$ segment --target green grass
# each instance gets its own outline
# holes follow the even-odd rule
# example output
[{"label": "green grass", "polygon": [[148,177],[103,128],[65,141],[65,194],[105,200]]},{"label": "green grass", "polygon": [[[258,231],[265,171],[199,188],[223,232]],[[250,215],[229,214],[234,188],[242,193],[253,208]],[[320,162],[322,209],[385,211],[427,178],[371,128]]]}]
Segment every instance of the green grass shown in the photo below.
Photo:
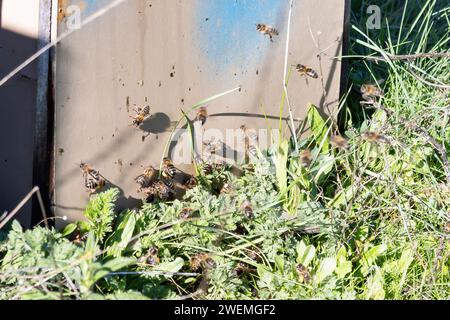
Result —
[{"label": "green grass", "polygon": [[[344,124],[341,134],[348,139],[348,149],[340,149],[330,145],[330,121],[321,117],[312,105],[306,120],[312,129],[312,136],[298,140],[298,148],[312,150],[311,166],[304,167],[291,141],[284,140],[263,153],[255,164],[244,168],[244,176],[234,176],[229,167],[220,168],[211,174],[202,176],[200,185],[187,193],[184,199],[168,203],[145,204],[140,210],[119,213],[114,210],[115,190],[109,191],[94,198],[86,210],[87,221],[71,225],[61,232],[40,228],[24,231],[14,222],[1,244],[0,299],[137,299],[141,298],[256,299],[448,299],[450,295],[449,257],[450,253],[450,183],[446,174],[446,158],[449,153],[450,60],[446,58],[421,58],[413,60],[391,60],[392,55],[432,52],[448,52],[450,32],[450,7],[443,5],[444,1],[378,1],[385,15],[382,30],[365,30],[365,7],[377,1],[353,1],[350,58],[349,93],[342,106],[340,122]],[[353,88],[384,78],[382,86],[385,94],[377,108],[360,105],[361,95]],[[215,263],[204,262],[197,270],[189,261],[199,253],[206,253]],[[246,218],[241,205],[247,199],[251,201],[254,218]],[[218,189],[226,181],[234,187],[233,194],[219,194]],[[382,136],[383,140],[367,141],[363,135],[372,131]],[[190,219],[180,219],[182,208],[192,208],[193,214]],[[386,61],[377,63],[360,57],[385,56]],[[87,239],[76,243],[72,241],[76,234],[86,234]],[[156,255],[147,255],[151,248],[159,249]]]}]

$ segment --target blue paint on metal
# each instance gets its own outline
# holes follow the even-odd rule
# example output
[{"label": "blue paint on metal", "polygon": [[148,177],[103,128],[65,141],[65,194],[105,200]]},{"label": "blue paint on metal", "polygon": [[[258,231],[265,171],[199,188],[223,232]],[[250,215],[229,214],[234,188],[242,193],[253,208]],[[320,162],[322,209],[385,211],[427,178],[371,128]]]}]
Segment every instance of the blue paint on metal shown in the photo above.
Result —
[{"label": "blue paint on metal", "polygon": [[83,0],[84,7],[82,12],[82,16],[85,18],[86,18],[98,11],[100,9],[107,5],[110,1],[111,0]]},{"label": "blue paint on metal", "polygon": [[[216,71],[222,71],[229,68],[236,70],[246,70],[246,68],[255,66],[267,49],[275,44],[270,42],[268,37],[256,33],[256,23],[265,23],[276,27],[281,32],[283,28],[279,23],[284,24],[284,18],[279,16],[287,11],[289,0],[199,0],[197,10],[197,37],[200,49],[213,66]],[[280,41],[279,37],[276,41]]]}]

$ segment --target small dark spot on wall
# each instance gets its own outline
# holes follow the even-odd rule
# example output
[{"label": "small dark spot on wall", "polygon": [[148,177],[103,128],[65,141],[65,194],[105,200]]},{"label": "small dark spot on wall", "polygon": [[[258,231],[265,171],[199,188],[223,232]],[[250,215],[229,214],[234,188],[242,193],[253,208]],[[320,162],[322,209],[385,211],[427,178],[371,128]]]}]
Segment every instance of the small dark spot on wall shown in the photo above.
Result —
[{"label": "small dark spot on wall", "polygon": [[181,99],[181,103],[184,104],[185,100],[183,99]]},{"label": "small dark spot on wall", "polygon": [[191,88],[189,88],[188,91],[191,91]]},{"label": "small dark spot on wall", "polygon": [[170,77],[174,78],[172,77],[174,77],[174,72],[172,72],[171,74],[170,72]]},{"label": "small dark spot on wall", "polygon": [[256,75],[259,75],[259,70],[256,70]]},{"label": "small dark spot on wall", "polygon": [[62,148],[58,148],[58,152],[59,156],[62,156],[65,150]]},{"label": "small dark spot on wall", "polygon": [[162,82],[160,80],[158,86],[161,87],[162,86]]},{"label": "small dark spot on wall", "polygon": [[209,18],[205,18],[205,21],[209,21]]}]

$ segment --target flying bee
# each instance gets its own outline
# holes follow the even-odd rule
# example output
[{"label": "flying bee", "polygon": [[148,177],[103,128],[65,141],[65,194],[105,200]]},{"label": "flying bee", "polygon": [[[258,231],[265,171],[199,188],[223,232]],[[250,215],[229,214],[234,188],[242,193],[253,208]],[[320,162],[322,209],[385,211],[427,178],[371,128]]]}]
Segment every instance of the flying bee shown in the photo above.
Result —
[{"label": "flying bee", "polygon": [[311,281],[311,276],[307,268],[302,264],[298,264],[296,267],[296,271],[299,277],[299,282],[307,284]]},{"label": "flying bee", "polygon": [[331,144],[335,147],[344,150],[348,150],[349,148],[348,140],[345,138],[339,135],[335,135],[330,138],[330,140]]},{"label": "flying bee", "polygon": [[163,160],[162,173],[163,177],[171,179],[173,179],[177,171],[177,170],[170,159],[168,158],[164,158]]},{"label": "flying bee", "polygon": [[377,142],[388,144],[390,144],[390,140],[387,137],[377,133],[373,132],[366,132],[362,134],[362,137],[363,139],[372,143]]},{"label": "flying bee", "polygon": [[241,262],[239,262],[234,270],[235,275],[238,277],[240,277],[251,272],[251,268],[245,263]]},{"label": "flying bee", "polygon": [[275,28],[266,24],[260,23],[256,25],[256,30],[259,32],[264,35],[268,35],[270,39],[271,42],[273,42],[273,38],[274,36],[278,36],[279,34],[278,30]]},{"label": "flying bee", "polygon": [[148,105],[142,108],[138,106],[135,110],[135,114],[134,116],[130,116],[133,120],[131,124],[132,125],[136,127],[138,127],[150,117],[150,108]]},{"label": "flying bee", "polygon": [[305,167],[309,167],[311,164],[313,160],[312,154],[310,150],[308,149],[304,149],[306,150],[302,150],[300,154],[300,158],[301,164]]},{"label": "flying bee", "polygon": [[243,124],[240,128],[244,133],[247,138],[251,141],[253,142],[257,142],[258,140],[258,135],[255,129],[250,129],[248,128],[244,125]]},{"label": "flying bee", "polygon": [[231,194],[233,191],[233,187],[232,185],[228,183],[224,183],[220,191],[221,194]]},{"label": "flying bee", "polygon": [[143,174],[142,174],[135,178],[135,182],[139,185],[138,193],[142,188],[144,188],[148,187],[151,183],[153,178],[154,178],[156,172],[154,168],[151,166],[144,170]]},{"label": "flying bee", "polygon": [[370,84],[363,84],[360,89],[360,91],[364,100],[369,101],[373,99],[371,98],[377,97],[381,97],[384,95],[384,91],[376,85]]},{"label": "flying bee", "polygon": [[295,67],[297,72],[302,76],[308,76],[314,79],[320,78],[319,77],[318,73],[314,70],[313,69],[301,64],[297,64]]},{"label": "flying bee", "polygon": [[254,214],[251,202],[248,200],[246,200],[242,203],[241,208],[241,209],[247,218],[250,219],[254,218]]},{"label": "flying bee", "polygon": [[215,268],[216,264],[214,260],[210,257],[208,253],[198,253],[190,258],[190,267],[193,271],[197,271],[201,268]]},{"label": "flying bee", "polygon": [[184,220],[192,218],[194,211],[193,209],[189,208],[183,208],[180,213],[179,216],[179,218]]},{"label": "flying bee", "polygon": [[200,121],[203,126],[206,122],[208,116],[207,109],[204,105],[203,107],[199,108],[199,110],[197,112],[196,117],[194,121]]}]

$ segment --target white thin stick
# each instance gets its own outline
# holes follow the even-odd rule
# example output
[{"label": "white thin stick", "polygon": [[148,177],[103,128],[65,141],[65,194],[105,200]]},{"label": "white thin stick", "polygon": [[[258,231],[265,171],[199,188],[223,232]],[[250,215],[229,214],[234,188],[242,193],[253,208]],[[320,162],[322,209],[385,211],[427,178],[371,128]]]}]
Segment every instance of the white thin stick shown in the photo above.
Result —
[{"label": "white thin stick", "polygon": [[2,229],[17,213],[29,200],[33,195],[36,192],[37,196],[40,207],[44,220],[46,227],[48,227],[47,216],[44,204],[41,195],[39,187],[35,186],[37,187],[34,187],[12,211],[6,215],[6,217],[0,221],[0,229]]},{"label": "white thin stick", "polygon": [[298,146],[297,135],[293,117],[292,109],[290,103],[287,87],[287,78],[288,60],[289,50],[290,36],[290,32],[292,13],[293,4],[294,0],[290,0],[290,4],[288,21],[287,32],[286,44],[285,53],[284,70],[283,83],[283,87],[286,100],[288,107],[289,112],[289,116],[291,124],[290,123],[292,134],[294,139],[295,147],[296,152],[298,152]]},{"label": "white thin stick", "polygon": [[78,28],[69,29],[68,31],[59,36],[53,41],[47,44],[26,60],[16,68],[3,78],[0,81],[0,86],[4,85],[8,81],[14,76],[30,64],[40,56],[52,47],[69,36],[74,32],[79,30],[88,24],[92,22],[105,14],[122,3],[128,0],[115,0],[106,6],[96,12],[83,21]]}]

